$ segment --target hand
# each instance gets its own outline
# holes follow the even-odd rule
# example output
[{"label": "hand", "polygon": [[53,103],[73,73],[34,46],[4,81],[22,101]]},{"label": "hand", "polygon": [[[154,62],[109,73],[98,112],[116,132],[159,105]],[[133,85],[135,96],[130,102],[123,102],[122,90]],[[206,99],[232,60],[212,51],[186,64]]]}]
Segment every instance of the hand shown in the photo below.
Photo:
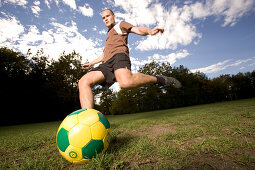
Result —
[{"label": "hand", "polygon": [[88,69],[92,66],[91,65],[90,63],[86,63],[82,65],[82,68],[84,69]]},{"label": "hand", "polygon": [[162,34],[164,32],[164,28],[160,28],[156,27],[154,28],[150,31],[150,35],[155,35],[160,32]]}]

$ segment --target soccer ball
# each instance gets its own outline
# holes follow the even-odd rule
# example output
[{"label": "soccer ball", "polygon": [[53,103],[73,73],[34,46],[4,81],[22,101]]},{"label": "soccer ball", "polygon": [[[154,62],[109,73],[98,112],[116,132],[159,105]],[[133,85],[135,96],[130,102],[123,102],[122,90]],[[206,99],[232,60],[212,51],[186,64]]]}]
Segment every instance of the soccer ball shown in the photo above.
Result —
[{"label": "soccer ball", "polygon": [[56,137],[56,141],[59,151],[64,158],[70,162],[80,164],[87,162],[99,153],[104,152],[108,148],[110,140],[111,134],[111,130],[110,123],[104,115],[98,111],[93,109],[82,109],[75,111],[68,115],[63,121],[59,127]]}]

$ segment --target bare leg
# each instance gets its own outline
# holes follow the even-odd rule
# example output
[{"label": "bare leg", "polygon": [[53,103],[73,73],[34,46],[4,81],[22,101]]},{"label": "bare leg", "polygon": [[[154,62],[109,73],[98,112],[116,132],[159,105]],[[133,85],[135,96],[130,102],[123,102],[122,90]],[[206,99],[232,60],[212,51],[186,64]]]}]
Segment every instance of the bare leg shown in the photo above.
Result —
[{"label": "bare leg", "polygon": [[78,84],[79,88],[80,101],[81,107],[82,109],[86,108],[88,109],[92,109],[94,105],[94,99],[93,95],[92,88],[94,85],[98,84],[104,80],[104,76],[101,71],[91,71],[86,74],[80,79]]},{"label": "bare leg", "polygon": [[116,79],[119,84],[121,88],[130,88],[139,87],[146,84],[150,84],[155,83],[157,82],[157,78],[153,76],[148,75],[140,73],[131,73],[131,71],[126,68],[123,68],[115,70],[115,75]]}]

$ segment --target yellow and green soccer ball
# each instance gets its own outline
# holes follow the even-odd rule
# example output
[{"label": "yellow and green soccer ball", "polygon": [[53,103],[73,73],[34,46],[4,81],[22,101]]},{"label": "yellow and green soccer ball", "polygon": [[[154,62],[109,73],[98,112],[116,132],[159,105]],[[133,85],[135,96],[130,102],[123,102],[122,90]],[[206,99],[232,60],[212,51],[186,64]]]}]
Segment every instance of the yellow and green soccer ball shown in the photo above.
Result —
[{"label": "yellow and green soccer ball", "polygon": [[91,159],[98,154],[105,151],[109,145],[111,134],[111,127],[109,122],[105,116],[97,110],[91,109],[80,109],[68,115],[63,121],[58,129],[57,134],[56,140],[59,151],[64,158],[70,162],[80,164],[88,162]]}]

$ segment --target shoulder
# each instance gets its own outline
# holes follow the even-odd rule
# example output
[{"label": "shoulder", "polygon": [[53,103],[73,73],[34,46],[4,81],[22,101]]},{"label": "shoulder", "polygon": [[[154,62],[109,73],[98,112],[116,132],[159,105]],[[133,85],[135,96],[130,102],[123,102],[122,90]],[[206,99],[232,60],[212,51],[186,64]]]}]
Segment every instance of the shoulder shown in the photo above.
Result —
[{"label": "shoulder", "polygon": [[125,21],[122,21],[118,24],[120,24],[120,28],[124,28],[129,29],[133,27],[135,27],[135,26]]},{"label": "shoulder", "polygon": [[120,22],[115,26],[119,28],[116,29],[122,30],[120,31],[124,34],[126,34],[130,33],[132,28],[135,27],[135,26],[125,21],[122,21]]},{"label": "shoulder", "polygon": [[130,33],[132,28],[134,27],[136,27],[131,24],[125,21],[121,21],[114,26],[114,30],[119,34],[125,35],[126,34]]}]

